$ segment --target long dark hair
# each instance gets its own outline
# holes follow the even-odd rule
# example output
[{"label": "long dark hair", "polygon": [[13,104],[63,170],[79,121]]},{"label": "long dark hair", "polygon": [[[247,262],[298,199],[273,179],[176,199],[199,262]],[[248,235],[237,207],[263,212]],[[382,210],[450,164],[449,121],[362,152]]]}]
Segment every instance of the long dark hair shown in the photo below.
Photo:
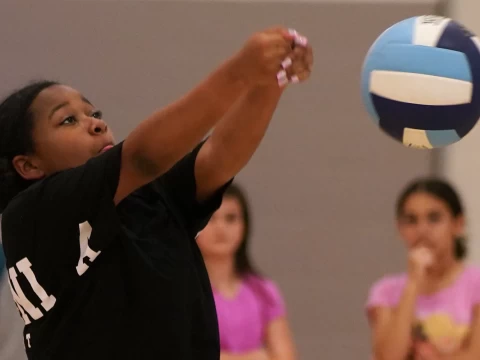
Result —
[{"label": "long dark hair", "polygon": [[250,205],[244,190],[239,185],[233,183],[225,190],[224,197],[228,197],[236,199],[239,203],[241,208],[241,213],[244,224],[244,233],[240,244],[235,254],[235,270],[239,276],[256,275],[260,275],[258,269],[254,266],[249,252],[249,248],[251,232],[251,216]]},{"label": "long dark hair", "polygon": [[[251,235],[251,217],[250,206],[244,190],[239,185],[232,183],[226,190],[224,194],[224,198],[228,197],[236,199],[240,204],[244,225],[244,231],[241,243],[238,248],[234,256],[235,258],[235,271],[251,288],[263,301],[262,306],[273,305],[275,301],[274,299],[265,286],[264,280],[265,279],[258,269],[254,265],[249,252],[250,239]],[[263,314],[266,316],[266,307]]]},{"label": "long dark hair", "polygon": [[[401,216],[406,202],[411,195],[415,193],[427,193],[441,200],[446,204],[454,218],[458,218],[464,214],[463,204],[462,203],[460,197],[452,185],[445,181],[434,177],[426,177],[417,179],[408,184],[397,200],[396,209],[397,216]],[[468,250],[465,237],[459,236],[455,238],[453,251],[455,256],[458,260],[463,260],[468,254]]]},{"label": "long dark hair", "polygon": [[33,115],[31,111],[31,105],[41,91],[59,83],[52,81],[38,81],[29,84],[22,88],[13,92],[2,101],[0,105],[0,212],[1,214],[13,197],[26,188],[33,182],[26,180],[17,173],[12,163],[14,157],[18,155],[24,155],[33,153],[35,149],[35,145],[33,139]]}]

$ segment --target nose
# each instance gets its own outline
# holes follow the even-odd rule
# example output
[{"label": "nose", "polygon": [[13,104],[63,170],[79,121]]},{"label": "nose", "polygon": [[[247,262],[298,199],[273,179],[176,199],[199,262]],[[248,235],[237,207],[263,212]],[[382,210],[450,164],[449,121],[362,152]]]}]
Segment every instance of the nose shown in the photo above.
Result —
[{"label": "nose", "polygon": [[423,222],[419,222],[419,223],[417,226],[417,231],[418,241],[421,242],[425,241],[425,240],[428,235],[430,231],[430,228],[428,223],[424,221]]},{"label": "nose", "polygon": [[225,225],[223,221],[217,221],[215,224],[214,230],[217,235],[223,235],[223,234],[225,231]]},{"label": "nose", "polygon": [[107,131],[108,127],[107,125],[102,119],[92,118],[89,130],[92,135],[99,135],[103,134]]}]

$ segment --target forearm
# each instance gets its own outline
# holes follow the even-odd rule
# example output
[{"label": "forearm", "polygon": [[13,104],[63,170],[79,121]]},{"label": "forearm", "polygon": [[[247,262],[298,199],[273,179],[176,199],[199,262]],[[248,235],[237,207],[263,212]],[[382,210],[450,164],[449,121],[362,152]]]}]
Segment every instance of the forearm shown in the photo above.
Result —
[{"label": "forearm", "polygon": [[215,190],[216,186],[219,186],[233,177],[246,165],[258,147],[265,134],[283,92],[279,87],[258,87],[248,90],[232,107],[224,117],[217,125],[202,149],[206,154],[203,166],[196,167],[196,177],[200,182],[206,185],[198,190],[198,197],[208,196],[208,193]]},{"label": "forearm", "polygon": [[401,298],[400,302],[389,323],[389,326],[380,342],[377,346],[376,355],[379,360],[402,360],[406,359],[411,347],[412,341],[412,326],[414,322],[415,310],[415,305],[418,293],[418,288],[415,282],[408,281]]},{"label": "forearm", "polygon": [[178,101],[156,112],[144,121],[126,138],[123,149],[123,157],[133,162],[139,170],[151,177],[157,177],[166,171],[197,144],[245,91],[245,86],[235,75],[231,70],[235,68],[233,57],[207,77],[204,81]]}]

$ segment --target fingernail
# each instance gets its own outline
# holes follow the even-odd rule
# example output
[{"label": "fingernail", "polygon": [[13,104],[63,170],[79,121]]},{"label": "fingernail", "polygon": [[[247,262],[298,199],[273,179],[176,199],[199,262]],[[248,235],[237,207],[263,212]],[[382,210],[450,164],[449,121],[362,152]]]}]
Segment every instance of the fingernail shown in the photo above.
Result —
[{"label": "fingernail", "polygon": [[287,69],[292,64],[292,60],[288,57],[284,60],[283,61],[281,65],[283,69]]},{"label": "fingernail", "polygon": [[296,30],[292,29],[288,29],[288,33],[291,35],[296,37],[297,35],[298,37],[298,32]]},{"label": "fingernail", "polygon": [[290,80],[290,82],[295,84],[300,82],[300,79],[297,77],[299,76],[293,75]]},{"label": "fingernail", "polygon": [[277,73],[277,81],[279,86],[281,87],[288,83],[289,81],[286,72],[283,70],[282,70]]},{"label": "fingernail", "polygon": [[303,36],[296,36],[295,39],[295,44],[302,46],[306,46],[308,42],[307,38]]},{"label": "fingernail", "polygon": [[281,79],[283,80],[279,80],[278,83],[279,87],[282,87],[288,84],[289,80],[288,82],[288,79]]}]

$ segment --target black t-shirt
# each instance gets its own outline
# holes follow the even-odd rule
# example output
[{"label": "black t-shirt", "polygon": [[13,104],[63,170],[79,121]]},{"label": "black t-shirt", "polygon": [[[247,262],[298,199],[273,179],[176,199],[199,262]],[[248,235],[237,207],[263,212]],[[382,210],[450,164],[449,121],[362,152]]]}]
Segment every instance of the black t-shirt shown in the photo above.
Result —
[{"label": "black t-shirt", "polygon": [[[128,196],[117,206],[112,202],[119,180],[122,143],[112,149],[88,161],[85,165],[58,173],[33,185],[13,199],[2,216],[2,234],[12,292],[20,314],[26,322],[24,333],[26,350],[30,360],[88,360],[130,359],[218,360],[220,354],[216,311],[207,272],[195,239],[196,234],[205,226],[213,212],[220,206],[226,184],[209,199],[201,204],[196,201],[196,186],[194,174],[194,164],[201,144],[164,175]],[[87,221],[92,229],[88,242],[81,243],[79,225]]]}]

